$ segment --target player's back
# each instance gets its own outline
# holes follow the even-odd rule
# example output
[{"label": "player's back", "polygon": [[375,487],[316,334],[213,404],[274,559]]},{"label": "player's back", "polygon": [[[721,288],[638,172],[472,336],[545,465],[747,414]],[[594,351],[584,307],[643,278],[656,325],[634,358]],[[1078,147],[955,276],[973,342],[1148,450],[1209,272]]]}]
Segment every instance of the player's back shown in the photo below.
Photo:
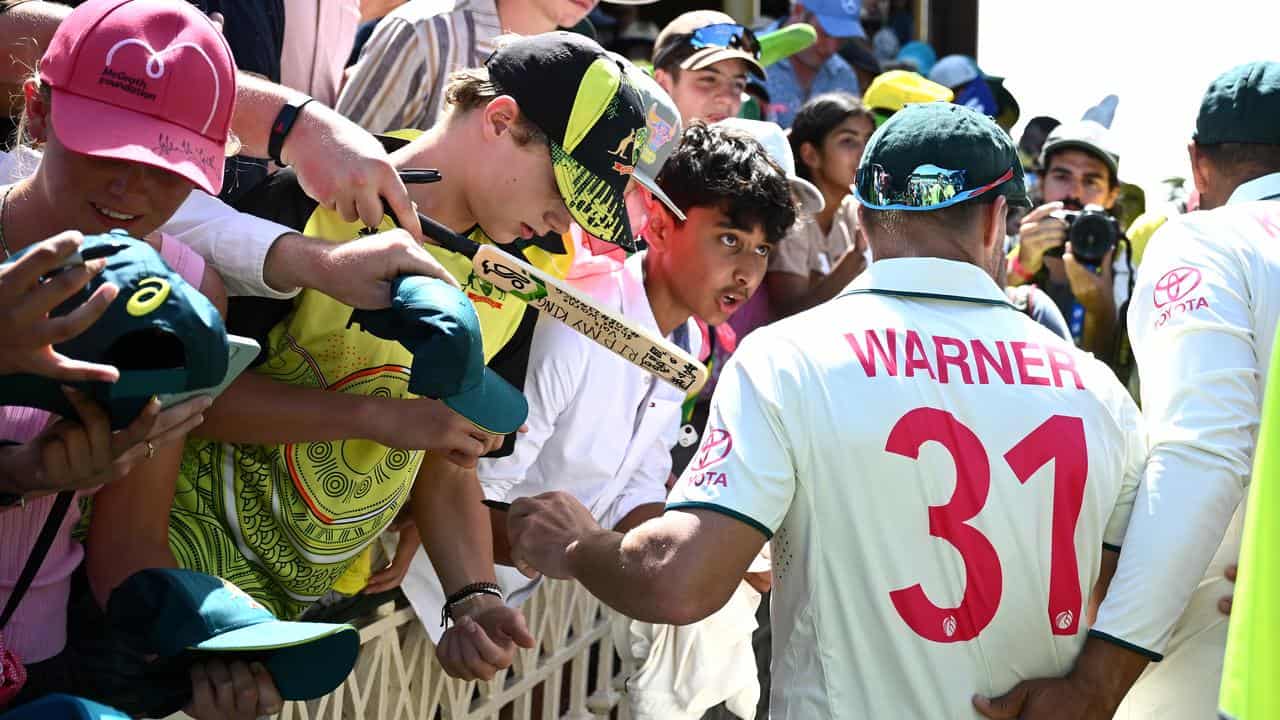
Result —
[{"label": "player's back", "polygon": [[867,717],[970,718],[972,693],[1001,693],[1025,677],[1058,675],[1069,669],[1084,639],[1088,598],[1098,576],[1103,544],[1121,541],[1143,460],[1138,410],[1107,368],[1001,302],[1003,294],[977,266],[938,259],[880,260],[854,284],[854,291],[757,334],[743,364],[762,358],[778,386],[780,423],[795,469],[795,495],[774,539],[774,718]]}]

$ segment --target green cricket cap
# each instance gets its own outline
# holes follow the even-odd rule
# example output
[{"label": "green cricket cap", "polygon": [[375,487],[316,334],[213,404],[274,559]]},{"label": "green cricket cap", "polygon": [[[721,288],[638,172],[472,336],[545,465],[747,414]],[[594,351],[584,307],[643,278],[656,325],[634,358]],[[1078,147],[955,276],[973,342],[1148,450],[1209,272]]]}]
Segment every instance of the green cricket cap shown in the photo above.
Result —
[{"label": "green cricket cap", "polygon": [[1212,145],[1224,143],[1243,143],[1280,145],[1280,62],[1260,61],[1237,66],[1222,74],[1211,83],[1202,100],[1193,138],[1198,145]]}]

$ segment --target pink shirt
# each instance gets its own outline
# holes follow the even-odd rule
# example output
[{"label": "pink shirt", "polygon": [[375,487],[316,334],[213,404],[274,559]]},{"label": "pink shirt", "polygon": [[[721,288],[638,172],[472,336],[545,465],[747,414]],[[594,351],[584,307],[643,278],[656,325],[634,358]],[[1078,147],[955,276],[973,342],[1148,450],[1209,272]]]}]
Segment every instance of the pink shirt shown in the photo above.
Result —
[{"label": "pink shirt", "polygon": [[[41,567],[3,632],[5,645],[27,664],[39,662],[60,653],[66,643],[66,621],[71,575],[82,560],[83,550],[79,542],[72,539],[71,532],[81,516],[78,500],[96,493],[96,489],[79,492],[69,509]],[[24,507],[0,510],[0,576],[0,609],[6,603],[54,503],[56,494],[28,501]],[[32,408],[8,406],[0,408],[0,439],[27,442],[36,436],[50,421],[50,413]],[[193,286],[200,287],[206,261],[184,244],[166,236],[162,240],[162,256],[169,265]]]},{"label": "pink shirt", "polygon": [[282,84],[310,95],[331,108],[336,101],[347,59],[351,53],[360,18],[360,3],[356,0],[285,0],[285,25],[281,64]]}]

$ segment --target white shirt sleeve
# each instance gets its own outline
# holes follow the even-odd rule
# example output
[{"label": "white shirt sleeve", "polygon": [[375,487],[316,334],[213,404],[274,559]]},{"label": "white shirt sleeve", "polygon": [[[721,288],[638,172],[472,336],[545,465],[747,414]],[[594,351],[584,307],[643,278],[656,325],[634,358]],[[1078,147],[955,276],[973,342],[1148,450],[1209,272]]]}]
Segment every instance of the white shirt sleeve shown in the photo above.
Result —
[{"label": "white shirt sleeve", "polygon": [[1220,544],[1247,485],[1260,411],[1260,379],[1246,267],[1224,242],[1196,235],[1185,221],[1168,222],[1152,238],[1137,279],[1127,322],[1141,376],[1143,407],[1150,453],[1116,573],[1093,630],[1159,659],[1177,622]]},{"label": "white shirt sleeve", "polygon": [[1121,406],[1117,414],[1118,432],[1124,447],[1124,474],[1119,494],[1103,533],[1103,545],[1108,549],[1119,550],[1122,546],[1129,523],[1147,458],[1146,436],[1143,418],[1137,406],[1125,390],[1117,384],[1116,390]]},{"label": "white shirt sleeve", "polygon": [[[795,467],[781,411],[783,395],[775,378],[768,329],[761,329],[747,337],[723,370],[713,396],[701,445],[668,498],[667,509],[711,509],[738,519],[758,529],[769,539],[779,527],[788,511],[795,492]],[[792,397],[800,396],[797,388],[791,388]]]},{"label": "white shirt sleeve", "polygon": [[673,422],[670,427],[655,439],[607,512],[602,515],[616,523],[638,507],[642,505],[664,502],[667,498],[667,481],[672,469],[671,449],[675,445],[679,430],[679,422]]},{"label": "white shirt sleeve", "polygon": [[501,458],[481,459],[476,468],[486,499],[508,500],[509,490],[524,480],[527,472],[537,460],[546,442],[557,429],[557,422],[579,387],[585,368],[586,348],[582,347],[586,340],[566,325],[544,314],[540,314],[532,336],[523,392],[528,402],[527,432],[517,435],[512,454]]},{"label": "white shirt sleeve", "polygon": [[190,246],[221,274],[229,295],[243,295],[282,299],[293,298],[299,289],[283,292],[273,289],[266,282],[263,274],[267,255],[275,241],[283,235],[294,231],[286,226],[236,210],[218,199],[195,189],[171,218],[159,229]]}]

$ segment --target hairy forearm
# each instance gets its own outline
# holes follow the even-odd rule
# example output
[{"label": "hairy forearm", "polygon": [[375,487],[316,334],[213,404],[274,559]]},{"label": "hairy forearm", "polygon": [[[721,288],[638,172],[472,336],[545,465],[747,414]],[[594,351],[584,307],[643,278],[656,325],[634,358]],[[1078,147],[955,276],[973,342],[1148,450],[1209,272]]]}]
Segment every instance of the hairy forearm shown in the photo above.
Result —
[{"label": "hairy forearm", "polygon": [[495,582],[494,559],[489,511],[482,503],[484,496],[474,470],[463,469],[435,454],[427,453],[413,488],[412,512],[424,546],[446,593],[450,594],[473,582]]},{"label": "hairy forearm", "polygon": [[221,442],[247,443],[267,445],[287,443],[329,441],[355,438],[374,439],[373,418],[379,399],[364,396],[286,384],[249,371],[233,382],[205,413],[205,422],[192,434]]},{"label": "hairy forearm", "polygon": [[318,239],[306,237],[296,233],[288,233],[277,238],[266,255],[263,267],[263,279],[268,286],[283,292],[302,287],[322,288],[325,284],[324,277],[329,267],[326,261],[328,257],[326,250],[331,244]]},{"label": "hairy forearm", "polygon": [[237,93],[235,111],[232,120],[232,130],[240,141],[242,154],[263,158],[267,157],[271,127],[282,106],[289,101],[297,102],[305,98],[304,94],[244,72],[237,74]]},{"label": "hairy forearm", "polygon": [[709,603],[705,597],[700,597],[693,579],[672,571],[671,559],[678,545],[673,541],[649,537],[634,530],[626,535],[614,531],[600,530],[580,538],[568,548],[568,558],[575,578],[600,600],[629,617],[646,622],[680,625],[688,624],[706,617],[722,604]]}]

